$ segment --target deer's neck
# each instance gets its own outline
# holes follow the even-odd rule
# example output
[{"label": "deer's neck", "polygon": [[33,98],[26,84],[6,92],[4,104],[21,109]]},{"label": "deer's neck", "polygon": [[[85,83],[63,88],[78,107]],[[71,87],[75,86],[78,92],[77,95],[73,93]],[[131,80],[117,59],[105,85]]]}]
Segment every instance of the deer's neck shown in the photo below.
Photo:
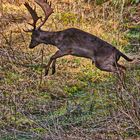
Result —
[{"label": "deer's neck", "polygon": [[50,44],[51,45],[55,45],[56,47],[57,43],[57,34],[58,36],[59,32],[51,32],[45,31],[41,31],[40,35],[41,43]]}]

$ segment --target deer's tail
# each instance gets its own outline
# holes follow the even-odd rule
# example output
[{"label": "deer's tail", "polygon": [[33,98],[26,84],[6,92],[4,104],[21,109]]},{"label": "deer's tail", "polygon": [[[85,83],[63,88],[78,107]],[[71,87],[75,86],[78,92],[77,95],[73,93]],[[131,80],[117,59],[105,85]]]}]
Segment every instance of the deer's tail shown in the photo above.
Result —
[{"label": "deer's tail", "polygon": [[133,61],[135,59],[132,59],[126,56],[126,55],[119,51],[119,55],[123,57],[125,60],[129,61]]}]

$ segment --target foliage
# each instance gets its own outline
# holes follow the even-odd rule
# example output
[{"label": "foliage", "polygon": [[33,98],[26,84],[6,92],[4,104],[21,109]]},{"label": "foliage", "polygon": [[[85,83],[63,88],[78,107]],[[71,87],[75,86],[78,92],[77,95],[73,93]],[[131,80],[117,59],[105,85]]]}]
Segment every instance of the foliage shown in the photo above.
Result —
[{"label": "foliage", "polygon": [[[123,2],[123,0],[85,0],[85,2],[92,2],[97,4],[98,5],[104,4],[105,3],[109,1],[110,2],[115,5],[122,4]],[[140,1],[138,0],[125,0],[124,3],[127,4],[138,4]]]},{"label": "foliage", "polygon": [[[106,140],[125,139],[129,138],[131,139],[140,138],[140,119],[139,115],[140,105],[140,66],[139,59],[133,63],[125,64],[127,68],[126,74],[125,89],[121,85],[115,75],[101,71],[94,67],[89,60],[70,56],[62,58],[57,61],[57,71],[55,75],[50,75],[46,77],[43,76],[44,70],[42,64],[42,56],[43,58],[43,65],[47,63],[50,57],[56,50],[53,46],[44,47],[43,44],[32,50],[29,50],[27,46],[30,39],[30,34],[23,33],[22,29],[25,28],[25,23],[30,21],[30,17],[23,6],[23,5],[12,3],[3,3],[3,15],[0,22],[1,29],[0,36],[0,107],[0,140],[9,140],[13,139],[22,140],[58,139],[62,140],[83,139],[91,140],[96,139],[108,139]],[[122,1],[118,1],[120,5],[119,7],[110,5],[104,6],[104,0],[97,0],[94,7],[79,0],[65,1],[54,1],[53,6],[56,11],[49,19],[45,28],[48,30],[59,30],[70,27],[76,27],[96,35],[116,46],[123,51],[129,52],[132,55],[139,56],[139,48],[134,48],[134,41],[139,44],[139,29],[126,13],[134,14],[137,9],[135,5],[129,7],[129,5],[125,5],[124,9],[120,11]],[[126,24],[130,25],[134,29],[126,27]],[[117,3],[117,1],[110,0],[112,2]],[[120,63],[125,63],[122,59]],[[125,20],[121,19],[125,16]],[[132,8],[131,11],[127,9]],[[135,3],[138,1],[132,1]]]}]

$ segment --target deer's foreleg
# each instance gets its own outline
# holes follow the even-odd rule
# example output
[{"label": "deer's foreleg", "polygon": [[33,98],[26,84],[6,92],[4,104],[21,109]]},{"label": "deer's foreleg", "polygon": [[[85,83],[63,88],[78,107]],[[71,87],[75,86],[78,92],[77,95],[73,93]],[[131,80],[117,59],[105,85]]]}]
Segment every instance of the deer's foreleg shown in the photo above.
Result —
[{"label": "deer's foreleg", "polygon": [[56,58],[52,63],[52,75],[55,73],[56,69]]},{"label": "deer's foreleg", "polygon": [[52,74],[56,73],[55,72],[55,67],[56,59],[68,54],[68,52],[64,52],[60,50],[58,50],[50,59],[46,67],[45,68],[45,76],[48,75],[49,70],[51,63],[52,65]]}]

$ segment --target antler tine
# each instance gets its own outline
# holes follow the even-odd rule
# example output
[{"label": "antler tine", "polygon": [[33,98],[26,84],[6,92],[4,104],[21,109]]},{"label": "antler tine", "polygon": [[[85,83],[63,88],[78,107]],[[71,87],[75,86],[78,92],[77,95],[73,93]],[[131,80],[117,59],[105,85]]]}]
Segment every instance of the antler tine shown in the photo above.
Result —
[{"label": "antler tine", "polygon": [[36,25],[37,21],[42,17],[38,17],[37,13],[36,12],[35,8],[33,9],[27,2],[24,4],[27,9],[31,15],[33,20],[33,23],[29,23],[30,25],[34,27],[34,29],[36,29]]},{"label": "antler tine", "polygon": [[49,4],[50,8],[52,6],[52,2],[50,0]]},{"label": "antler tine", "polygon": [[36,3],[41,7],[45,14],[45,17],[43,21],[39,26],[38,28],[41,28],[45,23],[49,16],[53,13],[53,9],[51,7],[51,1],[50,3],[48,2],[46,1],[48,0],[35,0]]}]

